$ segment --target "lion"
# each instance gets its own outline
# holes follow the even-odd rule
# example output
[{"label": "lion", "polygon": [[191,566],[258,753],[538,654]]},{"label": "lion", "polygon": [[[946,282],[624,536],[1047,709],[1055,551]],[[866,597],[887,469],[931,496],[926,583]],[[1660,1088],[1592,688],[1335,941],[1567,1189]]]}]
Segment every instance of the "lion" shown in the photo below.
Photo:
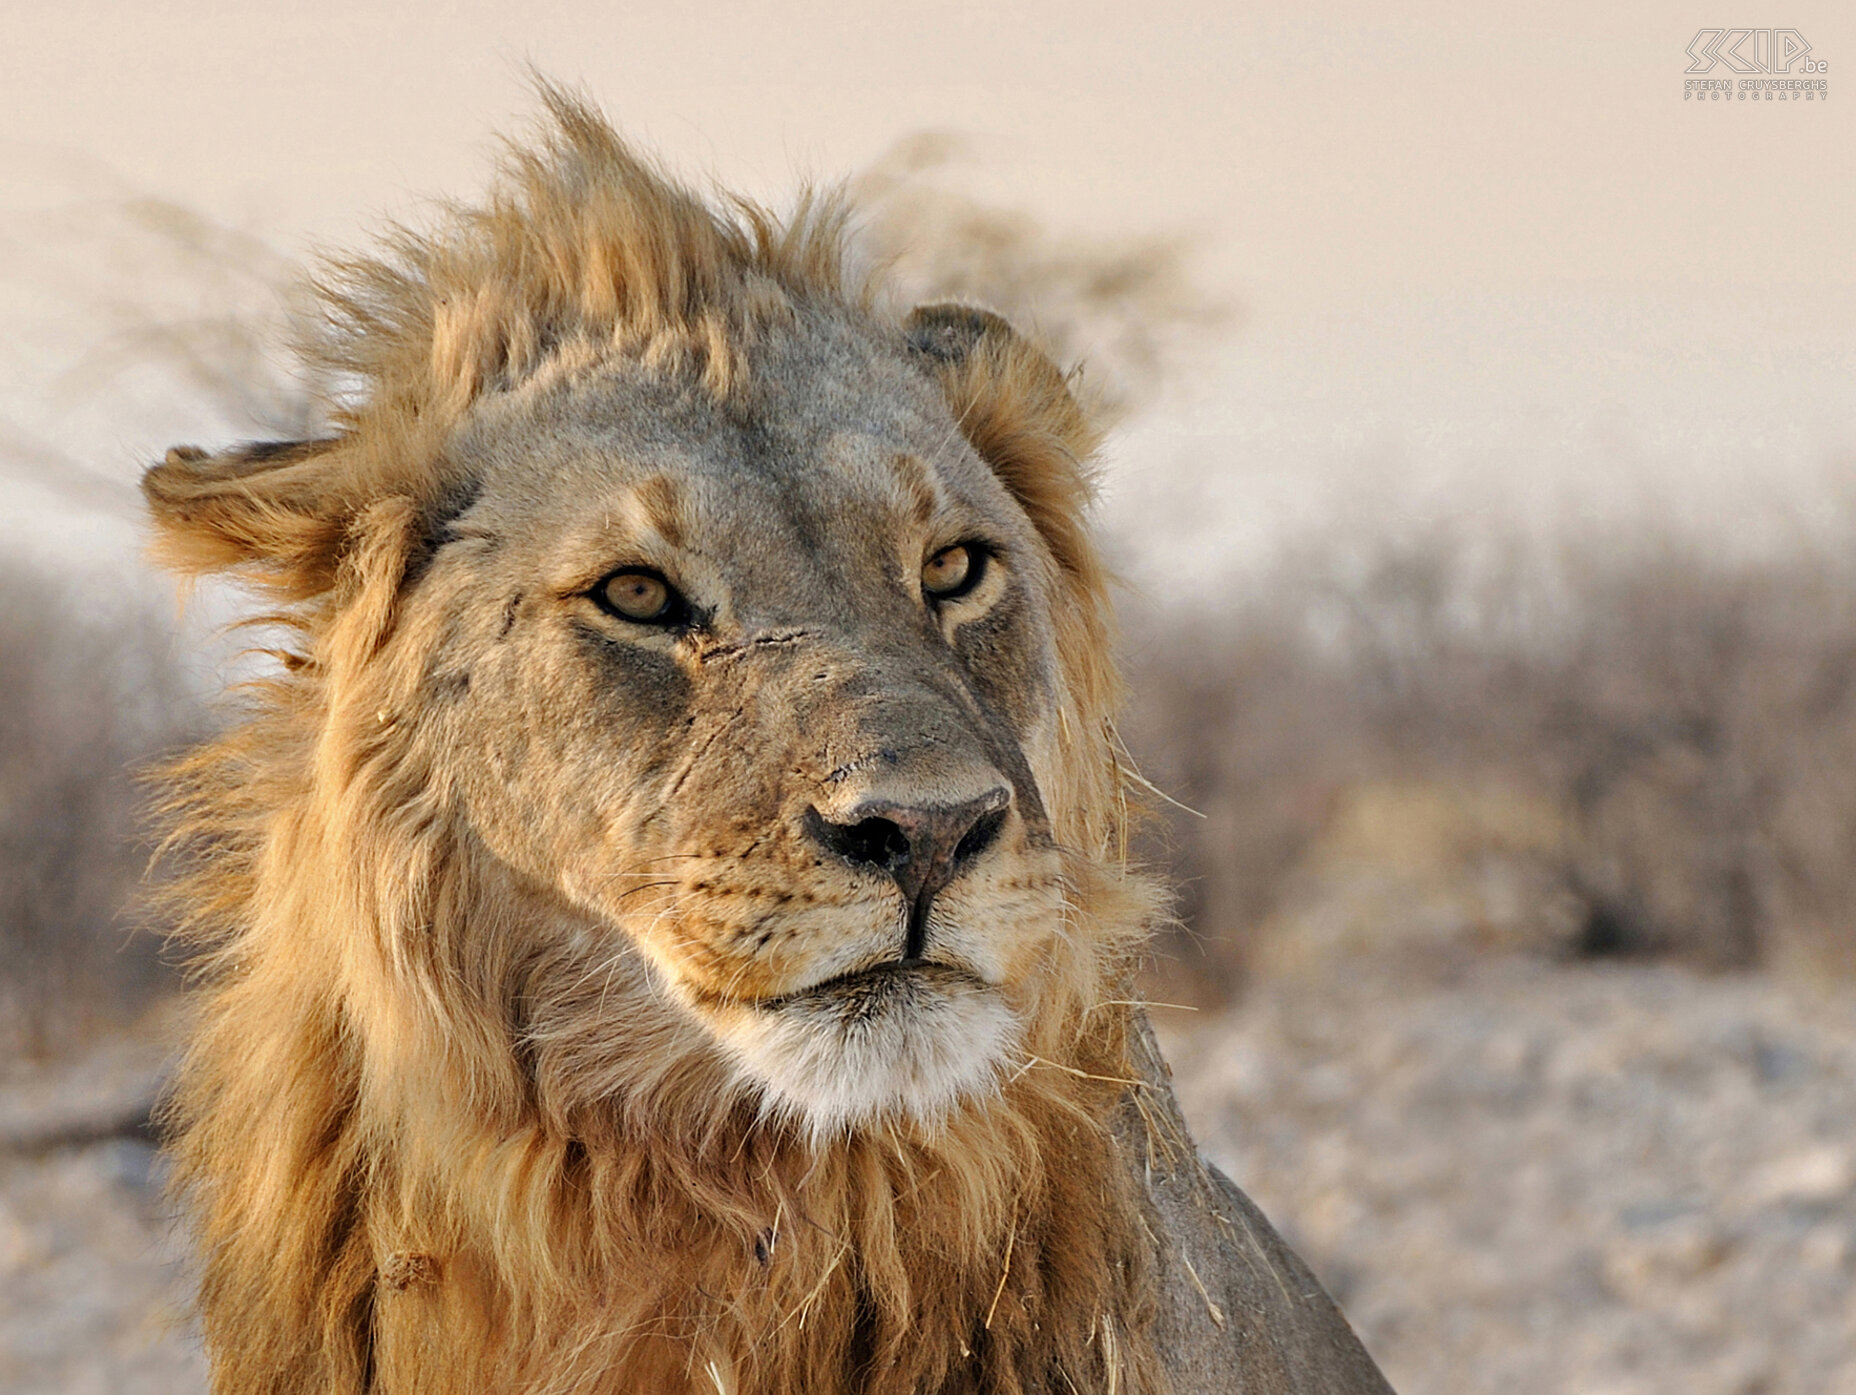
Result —
[{"label": "lion", "polygon": [[277,661],[223,732],[169,771],[173,902],[198,975],[196,1025],[164,1118],[200,1257],[200,1313],[218,1392],[1002,1392],[1379,1391],[1386,1387],[1339,1313],[1251,1205],[1193,1153],[1129,977],[1161,893],[1124,855],[1132,775],[1117,753],[1111,608],[1086,517],[1098,427],[1047,355],[993,313],[949,303],[900,312],[849,255],[843,202],[809,195],[785,221],[739,199],[713,206],[631,151],[589,104],[550,86],[544,136],[511,154],[492,196],[324,276],[318,363],[340,387],[320,438],[171,453],[143,477],[160,560],[186,578],[225,573],[258,592]]}]

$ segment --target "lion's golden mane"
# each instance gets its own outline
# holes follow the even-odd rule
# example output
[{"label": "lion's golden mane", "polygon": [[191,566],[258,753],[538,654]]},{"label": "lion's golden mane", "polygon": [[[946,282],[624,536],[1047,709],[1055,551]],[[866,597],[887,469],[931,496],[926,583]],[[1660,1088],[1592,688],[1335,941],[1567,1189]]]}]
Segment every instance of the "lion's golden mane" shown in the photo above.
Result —
[{"label": "lion's golden mane", "polygon": [[848,268],[842,208],[815,197],[784,222],[741,202],[717,211],[640,162],[586,106],[550,92],[553,122],[539,146],[513,152],[495,196],[425,234],[399,233],[381,256],[335,264],[320,288],[324,330],[315,349],[342,389],[324,440],[210,456],[180,449],[146,478],[162,561],[187,576],[227,572],[264,595],[278,662],[223,732],[168,772],[174,874],[168,892],[200,980],[194,1037],[167,1114],[181,1187],[202,1251],[201,1306],[220,1391],[1147,1391],[1163,1383],[1150,1339],[1153,1258],[1140,1195],[1107,1124],[1128,1078],[1126,974],[1155,893],[1124,867],[1125,781],[1110,723],[1116,700],[1104,575],[1083,523],[1097,431],[1042,355],[1014,337],[991,338],[937,367],[953,417],[1028,516],[1048,553],[1057,654],[1056,779],[1042,792],[1064,867],[1067,933],[997,1097],[936,1124],[900,1119],[815,1141],[693,1067],[672,1033],[643,1034],[617,1070],[582,1053],[579,1026],[602,1008],[597,984],[573,991],[447,804],[446,753],[420,740],[416,704],[445,628],[410,624],[399,603],[469,486],[448,474],[442,442],[471,405],[579,352],[612,352],[689,377],[721,403],[751,380],[763,325],[817,303],[849,316],[891,317],[870,280]]}]

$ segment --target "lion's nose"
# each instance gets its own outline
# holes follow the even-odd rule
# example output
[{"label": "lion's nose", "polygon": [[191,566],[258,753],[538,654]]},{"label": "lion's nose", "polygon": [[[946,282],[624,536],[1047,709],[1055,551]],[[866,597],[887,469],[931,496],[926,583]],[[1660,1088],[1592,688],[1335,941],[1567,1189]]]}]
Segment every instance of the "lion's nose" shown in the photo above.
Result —
[{"label": "lion's nose", "polygon": [[996,841],[1009,813],[1010,791],[1001,785],[976,798],[952,804],[905,805],[881,800],[865,800],[833,817],[813,808],[807,823],[814,839],[853,866],[875,868],[889,873],[901,890],[910,912],[903,959],[916,960],[923,952],[927,914],[935,895]]}]

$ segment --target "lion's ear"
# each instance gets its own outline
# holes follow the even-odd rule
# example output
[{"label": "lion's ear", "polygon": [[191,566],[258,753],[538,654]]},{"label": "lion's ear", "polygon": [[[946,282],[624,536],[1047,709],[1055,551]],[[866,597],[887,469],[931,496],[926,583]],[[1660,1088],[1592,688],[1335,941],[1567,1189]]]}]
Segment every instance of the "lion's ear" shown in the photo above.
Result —
[{"label": "lion's ear", "polygon": [[1061,372],[1046,354],[995,313],[965,304],[932,304],[911,311],[903,326],[911,349],[937,379],[966,438],[1024,508],[1067,574],[1090,589],[1101,585],[1100,564],[1088,536],[1085,514],[1092,487],[1086,463],[1101,441],[1100,429],[1072,394]]},{"label": "lion's ear", "polygon": [[1018,339],[1016,332],[1002,316],[980,307],[957,303],[938,303],[916,307],[906,319],[905,326],[911,348],[940,363],[951,364],[965,360],[988,335],[1002,341]]},{"label": "lion's ear", "polygon": [[193,447],[176,447],[140,481],[157,530],[156,554],[163,563],[186,576],[243,567],[263,583],[294,597],[313,595],[331,586],[358,502],[344,483],[339,439],[244,444],[215,455]]}]

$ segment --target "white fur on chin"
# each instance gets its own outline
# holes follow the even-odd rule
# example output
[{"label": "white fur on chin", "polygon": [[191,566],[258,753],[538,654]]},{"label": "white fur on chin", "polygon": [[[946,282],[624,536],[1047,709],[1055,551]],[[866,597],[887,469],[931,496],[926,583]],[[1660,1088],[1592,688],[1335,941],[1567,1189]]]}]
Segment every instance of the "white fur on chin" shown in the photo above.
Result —
[{"label": "white fur on chin", "polygon": [[745,1080],[760,1091],[768,1114],[800,1121],[815,1141],[901,1117],[934,1126],[965,1101],[994,1093],[1018,1035],[1018,1021],[997,993],[976,982],[948,982],[896,984],[874,1008],[828,995],[790,999],[775,1007],[734,1008],[713,1024]]}]

